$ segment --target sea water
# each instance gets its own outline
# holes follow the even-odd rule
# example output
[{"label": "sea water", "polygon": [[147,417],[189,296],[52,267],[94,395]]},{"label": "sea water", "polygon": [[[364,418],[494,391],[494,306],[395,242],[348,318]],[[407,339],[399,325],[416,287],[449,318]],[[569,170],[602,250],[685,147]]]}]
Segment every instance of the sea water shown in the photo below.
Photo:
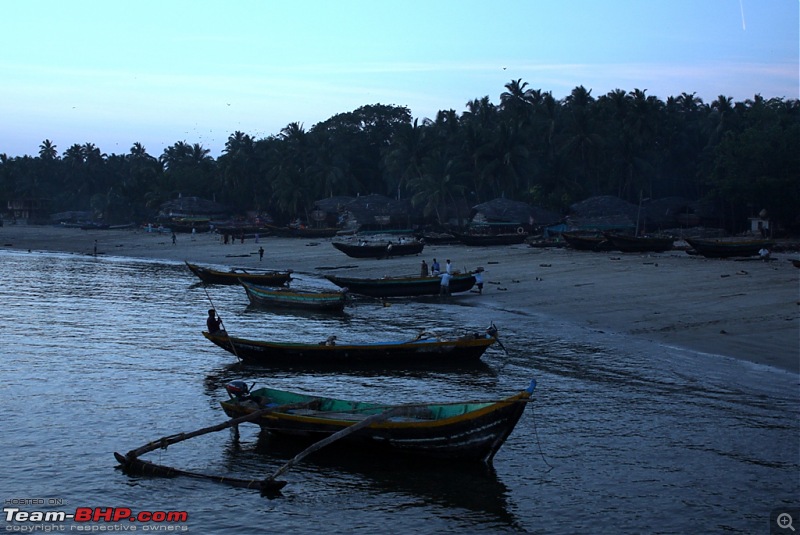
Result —
[{"label": "sea water", "polygon": [[[770,515],[798,505],[800,494],[800,399],[797,375],[785,371],[580,327],[565,321],[498,308],[484,292],[481,306],[468,306],[464,299],[354,300],[343,315],[273,313],[250,309],[243,288],[200,285],[183,264],[112,257],[1,251],[2,342],[0,499],[4,502],[2,525],[8,531],[99,529],[121,531],[169,530],[202,533],[484,533],[769,533]],[[533,377],[539,382],[532,402],[489,469],[355,456],[312,455],[281,476],[289,484],[274,498],[204,480],[129,476],[117,469],[113,451],[125,452],[161,437],[213,425],[227,420],[218,403],[227,398],[223,385],[233,379],[300,392],[390,403],[502,398],[524,389]],[[461,369],[329,370],[248,368],[201,336],[206,310],[214,305],[231,334],[263,340],[321,341],[335,333],[341,342],[399,340],[413,337],[420,330],[481,331],[494,321],[502,343],[487,350],[481,365]],[[185,470],[257,480],[272,474],[295,453],[273,443],[254,426],[243,425],[238,436],[229,430],[208,434],[148,454],[143,458]],[[184,512],[177,522],[104,521],[104,510]],[[38,511],[100,514],[95,522],[21,520],[17,513]],[[301,283],[324,285],[317,273],[298,274]]]}]

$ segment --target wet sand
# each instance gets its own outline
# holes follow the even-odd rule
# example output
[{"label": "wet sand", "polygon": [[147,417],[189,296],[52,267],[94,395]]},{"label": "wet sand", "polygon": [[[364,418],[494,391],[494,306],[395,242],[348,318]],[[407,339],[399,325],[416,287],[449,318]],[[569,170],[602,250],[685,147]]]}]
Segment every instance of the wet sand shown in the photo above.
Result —
[{"label": "wet sand", "polygon": [[[45,251],[92,255],[96,243],[98,255],[157,259],[175,262],[188,261],[220,268],[239,267],[257,270],[291,270],[311,277],[332,274],[372,277],[417,273],[422,258],[430,264],[434,256],[443,264],[449,257],[457,270],[485,267],[483,294],[471,292],[450,297],[475,306],[543,314],[607,333],[621,333],[661,343],[753,362],[800,373],[800,271],[789,260],[800,257],[797,253],[775,253],[770,263],[754,259],[708,259],[679,250],[652,254],[577,251],[565,248],[533,248],[523,245],[500,247],[469,247],[461,245],[426,245],[423,255],[380,260],[349,258],[331,246],[332,239],[305,239],[265,237],[225,245],[214,234],[178,234],[174,245],[170,234],[148,233],[143,230],[93,230],[17,225],[0,226],[0,250]],[[259,260],[258,247],[265,248],[264,260]]]}]

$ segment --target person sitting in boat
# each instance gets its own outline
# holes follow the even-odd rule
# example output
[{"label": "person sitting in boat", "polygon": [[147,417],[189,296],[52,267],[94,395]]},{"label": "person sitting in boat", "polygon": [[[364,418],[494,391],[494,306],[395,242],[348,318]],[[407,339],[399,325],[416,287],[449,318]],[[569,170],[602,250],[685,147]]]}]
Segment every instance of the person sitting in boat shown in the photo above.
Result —
[{"label": "person sitting in boat", "polygon": [[208,309],[207,325],[208,333],[212,334],[225,331],[222,328],[222,320],[216,314],[215,309]]},{"label": "person sitting in boat", "polygon": [[425,260],[423,259],[421,263],[421,269],[420,276],[423,277],[428,277],[429,275],[429,269],[427,264]]},{"label": "person sitting in boat", "polygon": [[319,346],[320,345],[329,346],[335,346],[336,344],[335,342],[337,338],[335,335],[330,335],[324,342],[320,342]]}]

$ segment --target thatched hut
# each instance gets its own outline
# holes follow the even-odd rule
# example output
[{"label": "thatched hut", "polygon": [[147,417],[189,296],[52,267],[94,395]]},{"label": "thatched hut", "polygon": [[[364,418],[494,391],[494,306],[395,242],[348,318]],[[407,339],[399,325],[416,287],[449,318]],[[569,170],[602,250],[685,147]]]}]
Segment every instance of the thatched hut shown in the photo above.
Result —
[{"label": "thatched hut", "polygon": [[326,221],[332,226],[338,226],[353,230],[369,230],[410,229],[419,216],[408,199],[397,200],[380,194],[371,194],[356,197],[348,196],[337,196],[317,200],[314,204],[314,210],[326,214]]},{"label": "thatched hut", "polygon": [[521,227],[529,231],[536,228],[544,227],[558,223],[562,219],[560,215],[554,212],[533,206],[524,202],[511,200],[504,198],[497,198],[490,201],[474,206],[470,213],[470,226],[483,226],[487,225],[495,227],[499,230],[513,229]]},{"label": "thatched hut", "polygon": [[230,216],[231,210],[225,205],[212,201],[198,197],[188,196],[190,197],[181,197],[162,203],[159,210],[159,217],[166,219],[189,218],[224,219]]},{"label": "thatched hut", "polygon": [[595,196],[572,205],[566,218],[568,227],[573,230],[600,231],[620,230],[629,231],[635,230],[637,218],[639,214],[639,207],[614,196]]}]

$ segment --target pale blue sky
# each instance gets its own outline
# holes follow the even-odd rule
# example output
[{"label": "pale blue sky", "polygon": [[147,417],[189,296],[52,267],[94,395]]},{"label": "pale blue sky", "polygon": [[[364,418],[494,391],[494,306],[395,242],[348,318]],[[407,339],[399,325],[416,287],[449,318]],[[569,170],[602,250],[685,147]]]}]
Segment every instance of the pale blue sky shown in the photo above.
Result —
[{"label": "pale blue sky", "polygon": [[755,95],[799,99],[799,0],[506,0],[484,1],[462,0],[282,0],[214,0],[121,2],[116,0],[7,0],[0,3],[0,152],[10,156],[37,155],[43,139],[51,139],[61,155],[71,144],[92,142],[105,153],[125,153],[138,141],[155,157],[175,142],[202,143],[217,158],[230,134],[237,130],[258,138],[276,134],[290,122],[301,122],[307,130],[334,115],[374,103],[407,106],[415,118],[433,118],[440,109],[463,112],[468,101],[486,96],[497,104],[506,83],[517,78],[560,99],[581,84],[598,97],[615,89],[640,89],[663,100],[687,91],[710,103],[722,94],[740,102]]}]

